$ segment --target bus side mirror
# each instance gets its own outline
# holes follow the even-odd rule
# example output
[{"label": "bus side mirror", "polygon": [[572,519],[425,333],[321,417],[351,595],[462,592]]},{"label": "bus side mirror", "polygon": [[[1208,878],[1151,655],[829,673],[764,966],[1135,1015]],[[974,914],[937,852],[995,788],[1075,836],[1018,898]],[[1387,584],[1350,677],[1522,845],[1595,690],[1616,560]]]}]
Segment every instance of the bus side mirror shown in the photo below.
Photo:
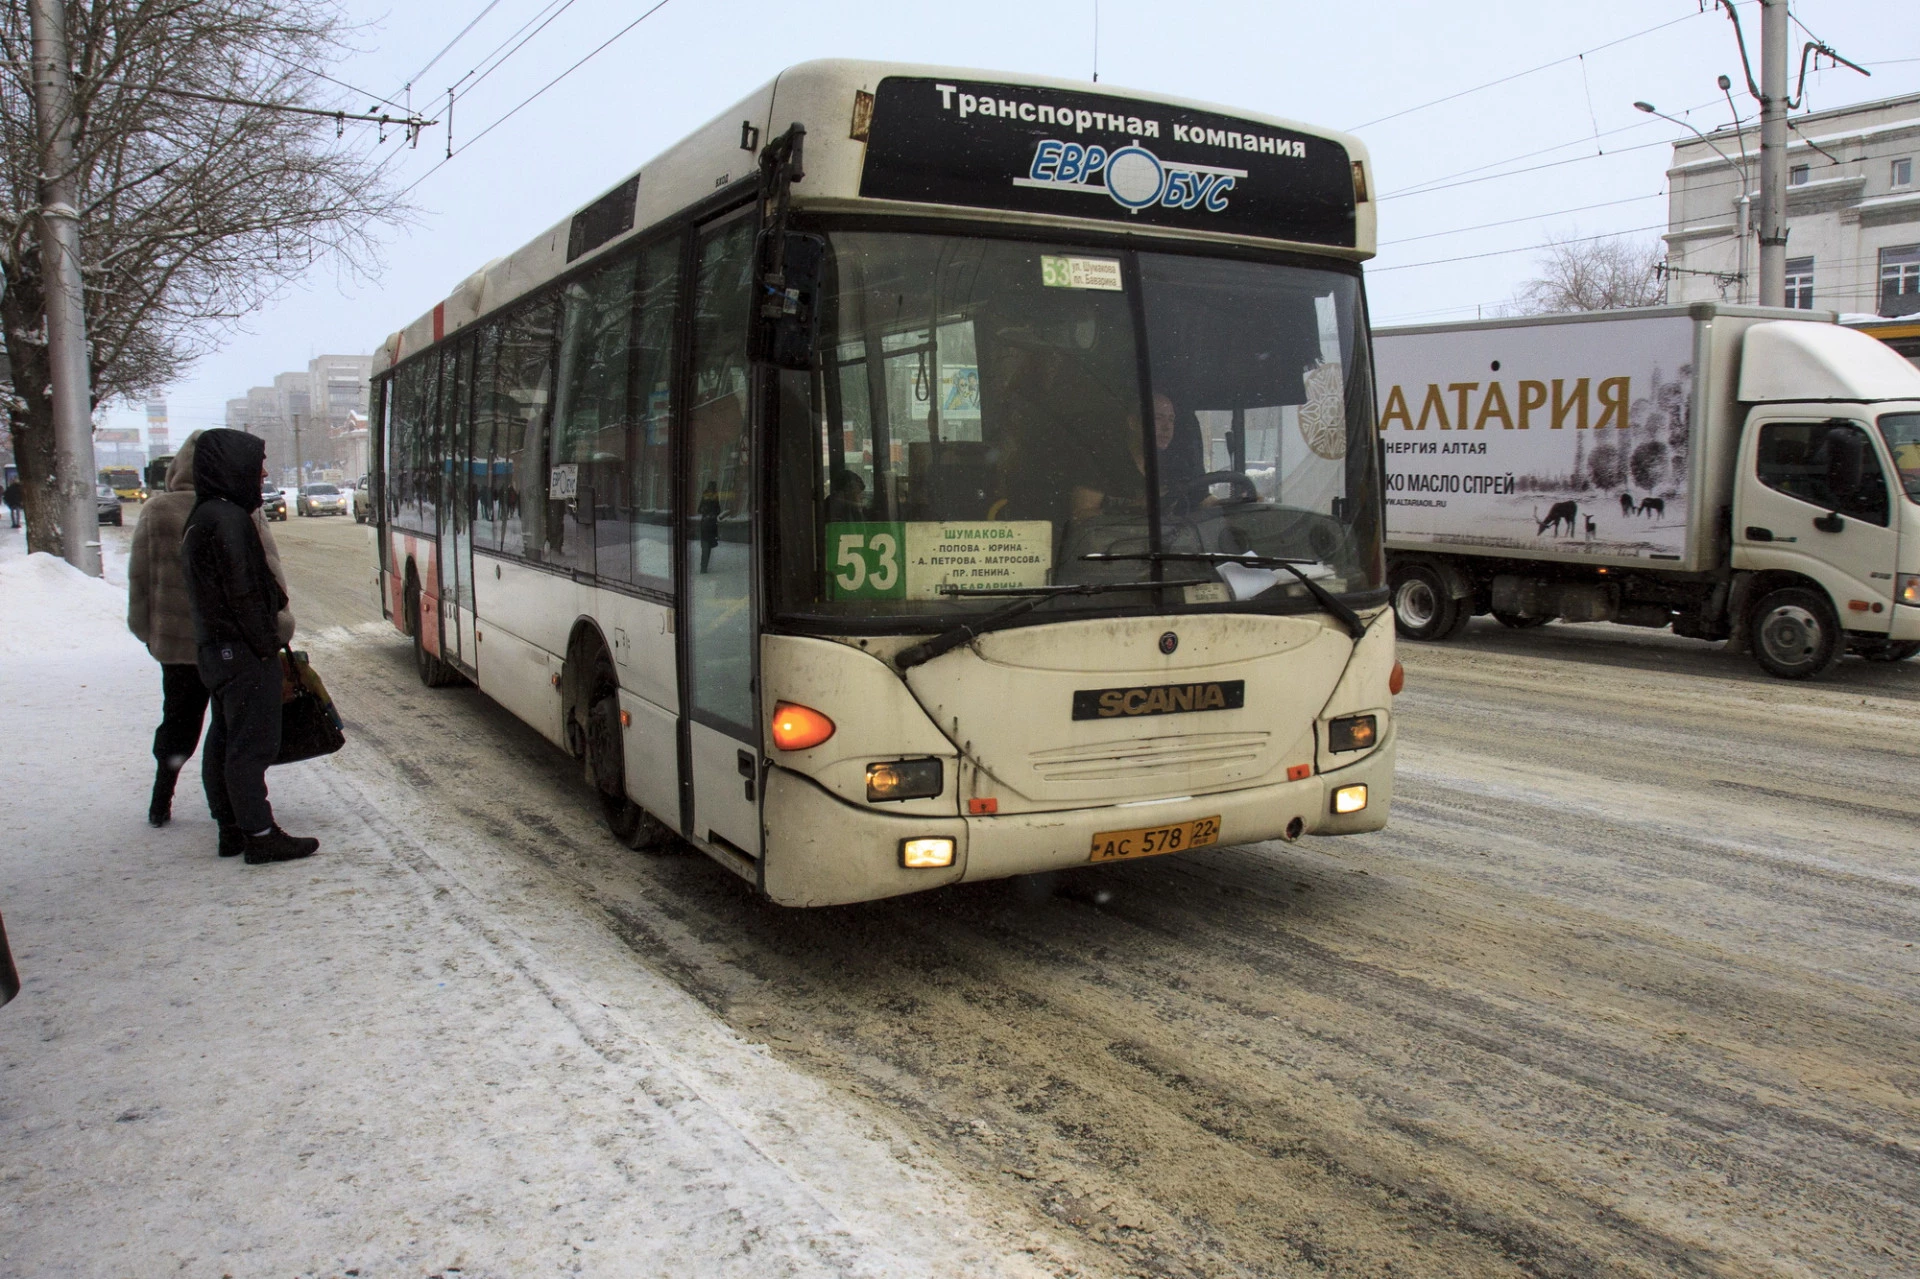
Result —
[{"label": "bus side mirror", "polygon": [[827,242],[820,236],[795,232],[769,233],[763,233],[759,259],[763,265],[758,313],[756,317],[754,358],[782,369],[805,370],[811,367],[818,333],[818,308]]}]

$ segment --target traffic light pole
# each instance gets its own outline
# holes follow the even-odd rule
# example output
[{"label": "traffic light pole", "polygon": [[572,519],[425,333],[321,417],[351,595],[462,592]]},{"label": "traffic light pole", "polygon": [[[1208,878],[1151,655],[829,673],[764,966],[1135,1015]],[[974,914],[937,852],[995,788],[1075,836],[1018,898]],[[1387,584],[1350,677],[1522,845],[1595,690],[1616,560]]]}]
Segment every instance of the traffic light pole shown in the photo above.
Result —
[{"label": "traffic light pole", "polygon": [[62,0],[31,0],[30,18],[35,116],[40,150],[41,253],[55,454],[57,518],[63,558],[89,576],[101,576],[91,416],[92,400],[82,276],[79,216],[73,204],[74,133],[69,59]]}]

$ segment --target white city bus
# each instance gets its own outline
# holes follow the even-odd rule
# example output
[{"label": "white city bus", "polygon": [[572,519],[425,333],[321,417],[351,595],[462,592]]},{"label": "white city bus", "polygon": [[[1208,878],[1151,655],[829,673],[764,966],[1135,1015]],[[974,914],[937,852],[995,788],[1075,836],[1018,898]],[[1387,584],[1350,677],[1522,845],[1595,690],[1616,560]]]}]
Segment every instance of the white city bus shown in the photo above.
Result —
[{"label": "white city bus", "polygon": [[1361,270],[1375,240],[1366,161],[1355,139],[1272,119],[1103,86],[922,67],[833,61],[795,67],[513,255],[492,262],[380,348],[373,364],[382,609],[411,637],[427,685],[467,680],[581,760],[615,834],[639,848],[678,835],[785,905],[822,905],[1209,845],[1373,831],[1386,823],[1393,763],[1394,634],[1384,592],[1382,503]]}]

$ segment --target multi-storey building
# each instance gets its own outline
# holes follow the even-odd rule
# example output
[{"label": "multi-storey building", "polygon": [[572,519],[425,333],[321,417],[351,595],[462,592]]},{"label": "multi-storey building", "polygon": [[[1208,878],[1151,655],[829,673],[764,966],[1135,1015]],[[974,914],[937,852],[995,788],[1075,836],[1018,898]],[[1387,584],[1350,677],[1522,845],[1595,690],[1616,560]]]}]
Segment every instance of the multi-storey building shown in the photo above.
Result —
[{"label": "multi-storey building", "polygon": [[305,369],[276,374],[271,385],[251,388],[246,396],[227,401],[227,425],[261,436],[267,443],[267,464],[274,474],[291,482],[296,455],[309,473],[320,470],[350,470],[354,447],[350,434],[357,426],[365,428],[371,356],[325,355],[314,358]]},{"label": "multi-storey building", "polygon": [[[1920,183],[1915,182],[1920,153],[1920,93],[1790,117],[1786,219],[1789,230],[1786,271],[1787,305],[1890,318],[1920,313]],[[1757,301],[1758,249],[1758,123],[1739,129],[1728,126],[1675,144],[1673,165],[1668,171],[1670,198],[1668,249],[1671,300]],[[1750,200],[1745,279],[1740,278],[1740,196]]]}]

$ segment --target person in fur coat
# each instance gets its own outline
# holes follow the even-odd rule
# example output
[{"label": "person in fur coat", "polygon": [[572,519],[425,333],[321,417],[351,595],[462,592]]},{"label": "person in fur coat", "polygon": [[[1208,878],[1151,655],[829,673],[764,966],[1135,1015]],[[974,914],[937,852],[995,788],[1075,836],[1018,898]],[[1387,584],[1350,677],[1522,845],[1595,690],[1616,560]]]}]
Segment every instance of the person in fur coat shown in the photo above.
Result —
[{"label": "person in fur coat", "polygon": [[[162,668],[162,719],[152,742],[157,769],[147,819],[156,827],[168,823],[178,774],[199,743],[209,696],[198,672],[194,626],[180,551],[186,522],[195,504],[193,461],[199,430],[187,436],[168,468],[165,492],[153,495],[142,509],[133,536],[128,575],[129,595],[128,626]],[[277,549],[261,510],[253,513],[270,569],[285,595],[286,584]],[[291,643],[296,622],[289,606],[276,616],[280,643]]]}]

